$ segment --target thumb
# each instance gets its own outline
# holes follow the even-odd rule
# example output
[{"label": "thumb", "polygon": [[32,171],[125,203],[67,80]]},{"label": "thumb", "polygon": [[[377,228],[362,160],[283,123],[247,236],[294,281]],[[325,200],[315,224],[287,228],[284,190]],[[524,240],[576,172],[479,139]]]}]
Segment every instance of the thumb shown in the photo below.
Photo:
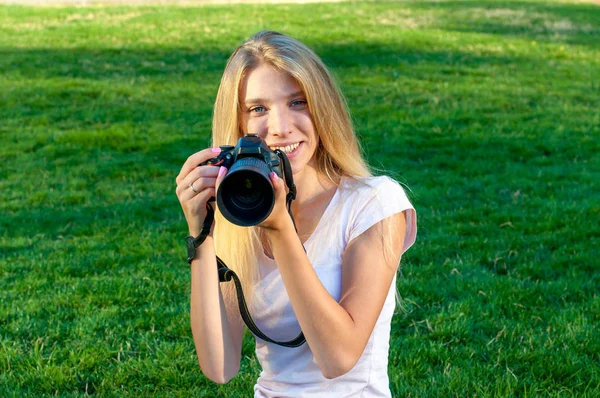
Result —
[{"label": "thumb", "polygon": [[286,190],[284,182],[275,172],[271,172],[270,175],[270,179],[275,191],[275,197],[279,199],[282,195],[285,199],[286,191]]}]

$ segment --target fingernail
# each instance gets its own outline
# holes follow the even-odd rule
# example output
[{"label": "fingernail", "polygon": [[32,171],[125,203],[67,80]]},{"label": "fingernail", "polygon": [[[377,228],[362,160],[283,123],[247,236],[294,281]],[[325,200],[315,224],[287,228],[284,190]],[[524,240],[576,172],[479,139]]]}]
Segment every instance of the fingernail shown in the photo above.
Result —
[{"label": "fingernail", "polygon": [[276,180],[279,178],[276,172],[271,172],[271,178],[275,179]]},{"label": "fingernail", "polygon": [[227,173],[228,169],[226,167],[222,166],[221,166],[219,170],[218,177],[221,177]]},{"label": "fingernail", "polygon": [[215,147],[217,148],[211,148],[211,151],[215,153],[219,153],[221,152],[221,148],[219,147]]}]

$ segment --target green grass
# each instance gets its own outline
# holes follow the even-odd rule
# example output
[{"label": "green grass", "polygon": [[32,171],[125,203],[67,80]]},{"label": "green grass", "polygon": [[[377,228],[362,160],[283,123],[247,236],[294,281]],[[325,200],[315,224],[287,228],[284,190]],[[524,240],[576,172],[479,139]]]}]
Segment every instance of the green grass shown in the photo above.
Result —
[{"label": "green grass", "polygon": [[591,397],[600,395],[600,274],[599,270],[600,170],[600,7],[592,4],[542,1],[408,1],[296,5],[239,5],[191,7],[154,7],[32,8],[0,5],[0,396],[248,396],[259,372],[251,336],[246,336],[241,373],[224,387],[208,381],[198,368],[189,325],[189,274],[182,242],[187,230],[174,191],[176,174],[188,155],[208,144],[212,103],[224,64],[233,47],[257,30],[268,28],[283,31],[310,44],[333,70],[346,94],[369,161],[407,183],[419,215],[419,241],[405,256],[398,285],[405,305],[393,320],[389,373],[394,396],[454,396]]}]

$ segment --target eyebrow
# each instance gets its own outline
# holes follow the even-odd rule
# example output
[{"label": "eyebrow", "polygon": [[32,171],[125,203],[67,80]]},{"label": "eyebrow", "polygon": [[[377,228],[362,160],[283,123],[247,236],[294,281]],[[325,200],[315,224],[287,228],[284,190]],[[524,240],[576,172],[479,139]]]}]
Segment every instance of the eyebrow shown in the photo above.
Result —
[{"label": "eyebrow", "polygon": [[[269,102],[267,100],[260,98],[249,98],[251,99],[246,99],[244,102],[245,105],[257,104]],[[296,97],[304,97],[306,96],[304,92],[304,91],[301,90],[290,94],[285,98],[289,100]]]}]

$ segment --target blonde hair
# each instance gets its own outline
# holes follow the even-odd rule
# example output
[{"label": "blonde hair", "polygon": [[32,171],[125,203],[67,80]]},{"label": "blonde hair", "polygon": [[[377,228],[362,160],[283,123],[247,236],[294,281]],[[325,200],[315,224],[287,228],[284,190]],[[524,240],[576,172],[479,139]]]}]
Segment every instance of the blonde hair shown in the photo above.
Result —
[{"label": "blonde hair", "polygon": [[[298,83],[305,94],[316,133],[319,138],[319,145],[316,152],[317,170],[321,175],[337,184],[343,175],[362,177],[371,176],[370,171],[362,155],[360,146],[352,125],[347,105],[334,79],[318,56],[304,44],[288,36],[272,31],[261,31],[253,36],[235,50],[226,65],[214,105],[212,136],[212,146],[227,145],[235,145],[242,135],[240,94],[241,86],[245,76],[262,64],[267,64],[290,74]],[[244,286],[244,293],[249,303],[253,287],[259,279],[259,271],[257,265],[257,257],[262,249],[256,227],[240,227],[227,222],[217,210],[214,234],[216,251],[229,267],[237,273]],[[235,303],[233,286],[222,286],[226,302]]]}]

